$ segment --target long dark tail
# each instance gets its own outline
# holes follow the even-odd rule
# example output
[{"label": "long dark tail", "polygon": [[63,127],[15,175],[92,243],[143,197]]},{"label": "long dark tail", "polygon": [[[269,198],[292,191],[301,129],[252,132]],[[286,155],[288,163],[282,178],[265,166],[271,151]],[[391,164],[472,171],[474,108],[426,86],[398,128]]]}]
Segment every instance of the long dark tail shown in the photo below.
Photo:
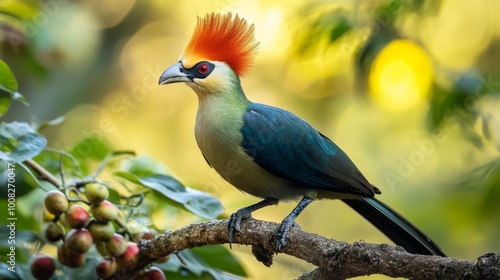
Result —
[{"label": "long dark tail", "polygon": [[433,242],[429,237],[401,215],[384,203],[374,198],[368,197],[362,197],[359,199],[345,199],[343,201],[371,223],[389,238],[398,245],[401,246],[411,253],[426,255],[433,255],[446,256],[441,250],[438,245]]}]

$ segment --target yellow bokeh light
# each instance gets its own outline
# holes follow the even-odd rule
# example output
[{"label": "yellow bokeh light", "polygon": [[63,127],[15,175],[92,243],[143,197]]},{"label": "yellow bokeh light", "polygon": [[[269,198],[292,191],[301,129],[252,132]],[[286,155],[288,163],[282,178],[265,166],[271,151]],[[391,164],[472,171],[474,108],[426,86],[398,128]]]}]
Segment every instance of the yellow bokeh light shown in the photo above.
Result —
[{"label": "yellow bokeh light", "polygon": [[413,42],[408,40],[395,40],[388,44],[378,55],[373,63],[369,78],[370,94],[376,102],[385,108],[392,111],[402,111],[418,104],[425,100],[427,96],[432,82],[433,76],[432,62],[426,52],[419,46]]}]

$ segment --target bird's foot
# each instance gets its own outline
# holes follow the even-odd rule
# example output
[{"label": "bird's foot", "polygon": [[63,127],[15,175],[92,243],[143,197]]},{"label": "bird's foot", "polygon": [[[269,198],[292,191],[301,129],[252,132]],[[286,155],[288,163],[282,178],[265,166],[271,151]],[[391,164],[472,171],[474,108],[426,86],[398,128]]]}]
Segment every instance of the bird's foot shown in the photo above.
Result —
[{"label": "bird's foot", "polygon": [[295,222],[293,218],[289,217],[286,217],[279,226],[278,229],[276,236],[276,253],[279,253],[282,247],[285,247],[287,244],[286,239],[289,231],[291,227],[296,227],[300,229],[300,226]]},{"label": "bird's foot", "polygon": [[227,227],[229,234],[229,242],[230,248],[232,248],[232,244],[234,240],[234,237],[235,233],[240,231],[240,225],[242,220],[245,219],[251,218],[253,216],[251,215],[252,211],[250,209],[246,208],[241,208],[230,216],[227,226]]}]

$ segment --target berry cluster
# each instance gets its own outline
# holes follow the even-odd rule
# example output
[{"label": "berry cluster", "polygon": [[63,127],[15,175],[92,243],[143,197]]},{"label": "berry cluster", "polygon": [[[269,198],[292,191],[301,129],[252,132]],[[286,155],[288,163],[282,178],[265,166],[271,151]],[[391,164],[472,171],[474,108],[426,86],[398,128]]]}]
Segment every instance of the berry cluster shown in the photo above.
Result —
[{"label": "berry cluster", "polygon": [[[131,268],[137,265],[139,249],[136,242],[140,239],[149,239],[153,237],[152,232],[142,232],[136,231],[132,234],[123,222],[122,214],[116,205],[107,200],[109,195],[108,189],[100,184],[86,184],[84,192],[86,201],[70,202],[65,194],[58,190],[52,190],[46,193],[44,200],[44,204],[49,216],[54,215],[45,225],[43,231],[46,241],[58,244],[57,251],[57,258],[62,265],[72,268],[83,266],[85,262],[85,255],[94,243],[97,251],[104,258],[96,267],[96,274],[103,279],[111,277],[118,267]],[[37,279],[48,279],[54,274],[56,267],[53,257],[42,254],[35,254],[31,260],[31,273]],[[144,279],[165,279],[163,272],[155,267],[151,267],[140,276]],[[116,232],[114,223],[122,231]],[[148,229],[142,226],[141,230]],[[126,236],[133,240],[127,240]]]}]

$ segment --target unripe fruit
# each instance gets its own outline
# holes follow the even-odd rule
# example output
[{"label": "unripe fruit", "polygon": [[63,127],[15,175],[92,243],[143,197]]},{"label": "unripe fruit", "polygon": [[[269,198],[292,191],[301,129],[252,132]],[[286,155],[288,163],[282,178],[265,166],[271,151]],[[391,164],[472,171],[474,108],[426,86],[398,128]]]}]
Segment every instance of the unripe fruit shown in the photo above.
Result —
[{"label": "unripe fruit", "polygon": [[86,253],[93,243],[93,241],[92,237],[90,233],[87,229],[81,228],[83,229],[73,229],[66,235],[65,242],[65,247],[69,248],[73,253],[78,254],[82,254]]},{"label": "unripe fruit", "polygon": [[41,280],[49,279],[54,273],[56,268],[54,259],[51,257],[47,255],[43,254],[36,254],[31,257],[30,262],[30,269],[32,274],[34,278]]},{"label": "unripe fruit", "polygon": [[48,223],[44,225],[44,235],[46,240],[50,242],[56,242],[62,239],[62,238],[64,234],[64,230],[62,226],[57,223],[51,222]]},{"label": "unripe fruit", "polygon": [[104,186],[100,184],[87,184],[85,187],[85,195],[88,201],[93,204],[98,204],[107,199],[109,195],[109,193],[108,189]]},{"label": "unripe fruit", "polygon": [[72,205],[78,205],[85,209],[88,213],[90,210],[90,205],[88,203],[81,201],[77,201],[73,203],[70,203],[70,207]]},{"label": "unripe fruit", "polygon": [[85,254],[77,254],[73,252],[68,248],[63,245],[59,245],[61,246],[58,246],[57,256],[60,263],[68,267],[72,268],[76,268],[81,266],[84,265],[85,261]]},{"label": "unripe fruit", "polygon": [[88,223],[90,219],[89,213],[81,206],[77,204],[72,204],[66,212],[64,216],[66,222],[68,226],[75,229],[85,227]]},{"label": "unripe fruit", "polygon": [[55,216],[55,215],[51,213],[46,209],[45,204],[43,207],[42,221],[45,222],[49,222],[53,220],[54,220]]},{"label": "unripe fruit", "polygon": [[112,224],[113,223],[106,222],[108,223],[103,223],[95,221],[93,221],[88,227],[88,229],[93,237],[94,241],[108,241],[112,237],[115,232],[115,230]]},{"label": "unripe fruit", "polygon": [[128,242],[127,247],[125,253],[118,257],[116,257],[116,262],[118,266],[122,268],[131,269],[135,267],[137,265],[138,261],[138,257],[139,249],[136,243],[130,242]]},{"label": "unripe fruit", "polygon": [[64,212],[68,209],[69,205],[69,203],[65,195],[65,194],[58,190],[52,190],[48,192],[47,192],[44,199],[44,204],[47,210],[51,213],[57,216]]},{"label": "unripe fruit", "polygon": [[110,277],[116,270],[117,266],[116,261],[112,258],[107,258],[102,261],[97,265],[96,270],[97,275],[99,278],[106,279]]},{"label": "unripe fruit", "polygon": [[113,221],[117,218],[119,210],[118,209],[115,205],[110,202],[106,200],[105,200],[100,203],[101,204],[92,205],[91,210],[93,215],[95,219],[101,222],[106,222]]},{"label": "unripe fruit", "polygon": [[152,230],[145,226],[133,220],[127,224],[127,227],[131,235],[131,239],[135,242],[139,242],[140,239],[144,239],[148,240],[152,238],[154,236],[154,232]]},{"label": "unripe fruit", "polygon": [[62,213],[59,217],[58,222],[59,223],[63,226],[63,228],[67,229],[71,229],[71,227],[67,224],[66,219],[66,213]]},{"label": "unripe fruit", "polygon": [[96,247],[97,252],[102,256],[105,257],[110,256],[110,255],[106,248],[106,242],[98,241],[94,241],[94,243]]},{"label": "unripe fruit", "polygon": [[127,246],[127,242],[125,238],[122,235],[115,233],[111,239],[106,242],[106,249],[109,254],[114,257],[116,257],[122,255],[126,250]]},{"label": "unripe fruit", "polygon": [[149,269],[149,270],[142,275],[141,275],[140,279],[143,280],[165,280],[166,278],[162,270],[157,267],[153,266]]}]

